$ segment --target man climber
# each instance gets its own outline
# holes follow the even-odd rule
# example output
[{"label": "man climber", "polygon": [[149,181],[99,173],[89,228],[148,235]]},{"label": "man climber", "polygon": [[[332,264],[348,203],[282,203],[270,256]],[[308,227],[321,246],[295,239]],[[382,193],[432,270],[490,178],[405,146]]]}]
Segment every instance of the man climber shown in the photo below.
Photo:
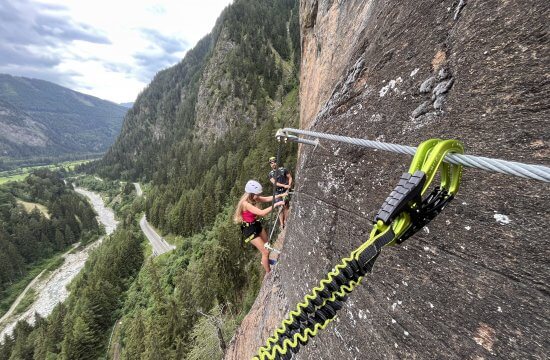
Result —
[{"label": "man climber", "polygon": [[[269,157],[269,163],[272,169],[269,173],[269,177],[270,181],[275,188],[275,195],[279,195],[289,191],[291,187],[293,179],[290,173],[286,168],[282,167],[278,167],[277,161],[275,157]],[[284,197],[285,204],[279,212],[279,221],[282,229],[284,229],[288,215],[289,207],[289,194]]]}]

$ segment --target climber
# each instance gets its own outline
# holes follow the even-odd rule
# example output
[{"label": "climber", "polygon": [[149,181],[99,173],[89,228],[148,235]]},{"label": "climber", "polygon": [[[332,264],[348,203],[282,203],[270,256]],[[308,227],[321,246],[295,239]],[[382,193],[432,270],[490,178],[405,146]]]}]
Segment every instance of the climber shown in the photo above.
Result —
[{"label": "climber", "polygon": [[280,195],[287,192],[287,195],[283,197],[285,205],[279,213],[279,220],[281,228],[284,229],[288,215],[289,207],[290,196],[288,193],[292,185],[293,180],[291,174],[286,168],[282,167],[278,167],[277,161],[275,157],[269,157],[269,163],[272,169],[269,173],[269,177],[270,181],[275,188],[275,194]]},{"label": "climber", "polygon": [[[245,192],[238,202],[234,215],[234,223],[241,224],[241,228],[245,241],[251,243],[259,250],[262,255],[261,263],[266,271],[266,274],[270,272],[269,251],[263,245],[268,242],[267,234],[257,217],[263,217],[272,211],[274,207],[284,206],[285,201],[277,201],[273,205],[263,209],[256,207],[254,203],[261,202],[273,202],[273,196],[259,196],[262,192],[262,187],[260,183],[254,180],[249,180],[245,186]],[[287,194],[285,193],[275,195],[275,199],[283,198]]]}]

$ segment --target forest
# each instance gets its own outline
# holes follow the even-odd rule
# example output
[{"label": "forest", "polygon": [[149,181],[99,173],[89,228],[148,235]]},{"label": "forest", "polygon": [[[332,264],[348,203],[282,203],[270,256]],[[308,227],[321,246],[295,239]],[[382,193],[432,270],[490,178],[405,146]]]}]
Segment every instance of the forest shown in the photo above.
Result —
[{"label": "forest", "polygon": [[[235,1],[222,15],[212,33],[175,68],[166,70],[176,76],[187,74],[188,81],[179,83],[187,92],[182,103],[176,94],[170,97],[160,91],[174,92],[175,87],[168,88],[168,82],[154,83],[137,100],[136,105],[147,103],[154,115],[146,123],[157,117],[173,122],[174,131],[155,142],[143,132],[144,127],[134,107],[117,142],[103,160],[90,166],[87,171],[95,171],[103,177],[122,178],[151,182],[151,187],[145,201],[145,212],[150,223],[159,229],[179,247],[174,251],[146,264],[128,293],[120,330],[122,358],[165,359],[216,359],[222,356],[216,329],[203,314],[216,314],[223,324],[224,341],[229,341],[236,326],[248,311],[254,301],[263,276],[256,250],[242,242],[239,227],[231,222],[231,216],[237,199],[242,194],[244,183],[251,178],[258,179],[269,194],[271,187],[268,180],[269,167],[268,158],[277,155],[278,144],[274,136],[278,128],[297,125],[299,104],[297,91],[299,55],[298,1]],[[249,112],[256,115],[253,126],[244,122],[234,124],[222,137],[206,142],[194,135],[196,95],[198,91],[200,75],[205,65],[190,65],[192,61],[208,61],[217,38],[225,29],[236,45],[228,57],[224,81],[230,82],[233,90],[226,94],[228,102],[233,97],[242,97],[251,107]],[[295,166],[296,146],[287,144],[281,147],[281,162],[293,172]],[[139,149],[139,156],[130,156],[134,149]]]},{"label": "forest", "polygon": [[5,337],[0,345],[0,360],[30,359],[94,359],[101,358],[105,352],[110,329],[117,316],[117,312],[123,304],[123,296],[143,262],[142,238],[139,233],[125,230],[115,232],[112,236],[105,240],[103,245],[91,255],[82,271],[70,286],[71,294],[66,302],[58,305],[47,318],[38,318],[34,327],[25,322],[19,322],[12,337]]}]

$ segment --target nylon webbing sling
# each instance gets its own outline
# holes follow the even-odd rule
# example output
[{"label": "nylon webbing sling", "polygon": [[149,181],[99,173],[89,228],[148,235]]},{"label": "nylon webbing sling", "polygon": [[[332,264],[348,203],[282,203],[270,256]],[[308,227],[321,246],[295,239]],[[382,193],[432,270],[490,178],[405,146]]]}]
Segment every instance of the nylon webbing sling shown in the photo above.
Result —
[{"label": "nylon webbing sling", "polygon": [[[384,202],[374,219],[375,223],[368,240],[340,262],[296,307],[286,318],[253,359],[258,360],[291,359],[294,354],[321,330],[326,328],[343,306],[348,296],[361,282],[364,276],[371,271],[376,260],[384,246],[399,244],[418,231],[440,213],[457,192],[461,181],[462,166],[443,163],[446,153],[463,153],[463,146],[459,141],[432,139],[422,143],[418,148],[408,172],[402,175],[397,185]],[[440,185],[435,187],[426,197],[426,193],[438,171],[440,171]]]}]

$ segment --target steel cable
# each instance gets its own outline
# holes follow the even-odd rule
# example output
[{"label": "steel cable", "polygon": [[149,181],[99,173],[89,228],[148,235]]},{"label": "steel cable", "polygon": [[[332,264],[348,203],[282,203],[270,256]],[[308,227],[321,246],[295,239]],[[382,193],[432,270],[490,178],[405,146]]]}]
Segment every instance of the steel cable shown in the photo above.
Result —
[{"label": "steel cable", "polygon": [[[460,165],[521,177],[534,179],[546,182],[550,182],[550,168],[542,165],[534,165],[498,159],[468,155],[458,154],[448,154],[443,161],[456,165]],[[412,155],[416,154],[416,147],[402,145],[349,137],[292,128],[284,128],[277,133],[277,136],[285,135],[291,133],[312,137],[318,139],[323,139],[355,145],[397,153]],[[292,141],[301,142],[311,145],[311,140],[298,138]]]}]

